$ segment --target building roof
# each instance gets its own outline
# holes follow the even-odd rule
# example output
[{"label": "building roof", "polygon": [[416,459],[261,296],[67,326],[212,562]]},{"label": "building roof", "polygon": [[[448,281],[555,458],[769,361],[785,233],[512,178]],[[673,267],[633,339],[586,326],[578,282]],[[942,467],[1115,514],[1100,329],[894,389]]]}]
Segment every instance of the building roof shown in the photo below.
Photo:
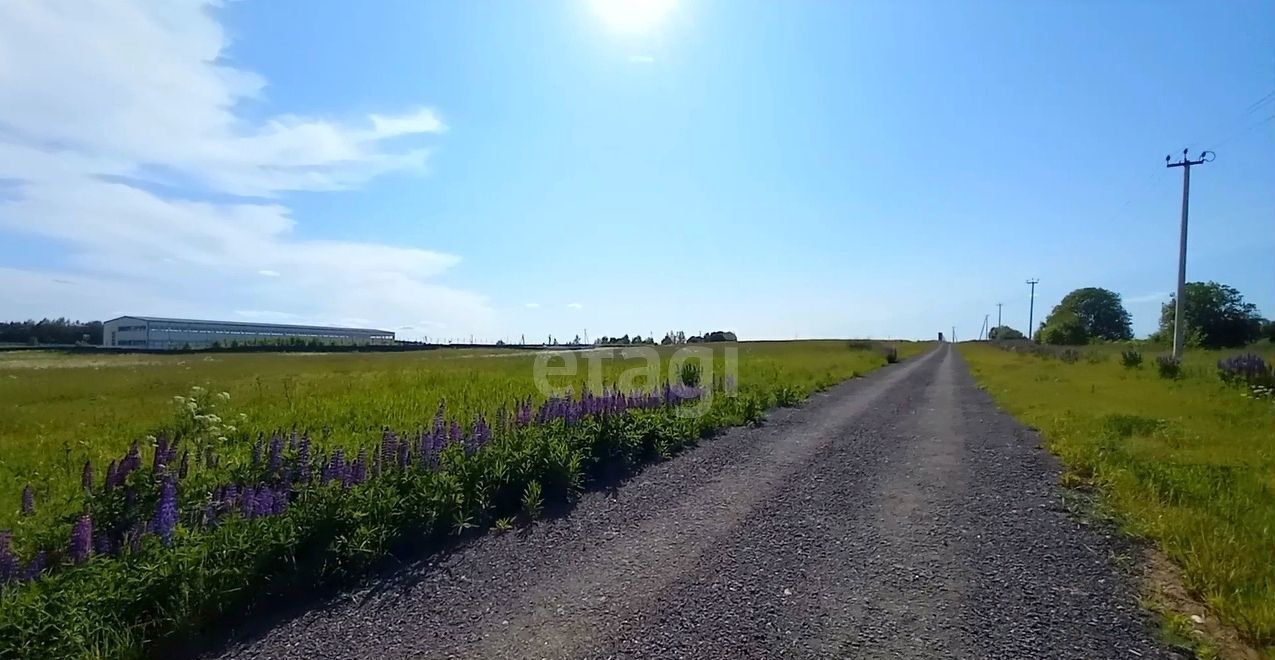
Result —
[{"label": "building roof", "polygon": [[301,330],[338,331],[372,333],[394,335],[392,331],[376,329],[329,326],[318,326],[272,323],[187,319],[128,315],[107,320],[105,324],[123,319],[134,319],[149,322],[160,322],[194,324],[225,325],[247,327],[268,327]]}]

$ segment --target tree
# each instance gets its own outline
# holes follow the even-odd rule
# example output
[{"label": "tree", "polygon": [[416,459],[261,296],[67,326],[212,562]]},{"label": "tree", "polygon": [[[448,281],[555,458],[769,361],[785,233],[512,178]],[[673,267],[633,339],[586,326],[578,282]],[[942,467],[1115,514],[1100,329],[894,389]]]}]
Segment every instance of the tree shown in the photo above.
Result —
[{"label": "tree", "polygon": [[[1195,343],[1206,348],[1238,347],[1254,342],[1262,336],[1261,320],[1255,305],[1245,301],[1239,291],[1230,286],[1211,281],[1206,283],[1196,282],[1187,283],[1184,311],[1186,337],[1196,337]],[[1169,301],[1163,305],[1160,322],[1160,334],[1171,342],[1174,331],[1176,295],[1171,295]]]},{"label": "tree", "polygon": [[1077,314],[1065,309],[1060,311],[1056,309],[1042,326],[1037,335],[1037,340],[1042,343],[1057,345],[1082,345],[1088,343],[1089,338],[1082,320]]},{"label": "tree", "polygon": [[[1045,321],[1046,328],[1052,325],[1060,329],[1066,327],[1068,333],[1072,333],[1070,315],[1075,317],[1084,336],[1084,340],[1069,343],[1085,344],[1089,339],[1126,340],[1132,339],[1133,335],[1130,316],[1123,306],[1120,295],[1107,289],[1095,287],[1087,287],[1072,291],[1055,306]],[[1052,323],[1060,314],[1065,316],[1058,319],[1060,323]],[[1068,339],[1075,339],[1074,334],[1068,334]]]},{"label": "tree", "polygon": [[995,340],[1006,340],[1025,339],[1025,335],[1021,332],[1009,326],[999,326],[993,328],[989,331],[988,338]]},{"label": "tree", "polygon": [[1275,321],[1266,321],[1263,327],[1262,336],[1266,337],[1271,343],[1275,343]]}]

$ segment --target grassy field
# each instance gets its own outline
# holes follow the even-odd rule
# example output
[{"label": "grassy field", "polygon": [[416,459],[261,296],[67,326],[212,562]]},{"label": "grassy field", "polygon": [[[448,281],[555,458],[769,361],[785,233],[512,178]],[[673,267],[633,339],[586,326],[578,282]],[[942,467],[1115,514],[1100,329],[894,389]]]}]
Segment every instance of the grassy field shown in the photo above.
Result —
[{"label": "grassy field", "polygon": [[[603,403],[581,399],[588,370],[581,354],[578,374],[552,380],[575,390],[575,401],[546,400],[533,381],[535,354],[510,350],[442,350],[388,354],[248,354],[87,356],[49,352],[0,353],[0,502],[0,582],[11,580],[0,592],[0,657],[116,656],[143,653],[161,639],[188,634],[271,593],[349,579],[405,541],[423,542],[471,528],[505,525],[587,485],[592,470],[618,464],[626,469],[674,452],[717,428],[755,420],[766,407],[796,403],[812,392],[887,364],[879,345],[855,347],[841,340],[714,345],[712,378],[705,373],[694,398],[680,403],[658,395],[673,347],[660,348],[661,377],[627,385],[658,394],[644,399],[612,395]],[[179,471],[176,450],[164,460],[154,438],[178,439],[195,459]],[[607,387],[641,361],[598,360]],[[135,465],[111,487],[102,480],[108,462]],[[931,344],[895,343],[901,358],[921,352]],[[703,416],[683,414],[709,394],[716,394]],[[727,375],[724,362],[728,351],[738,351],[737,373]],[[21,492],[30,485],[35,510],[23,512]],[[138,459],[124,455],[139,440]]]},{"label": "grassy field", "polygon": [[[1073,484],[1095,484],[1120,522],[1132,534],[1152,540],[1182,569],[1187,588],[1250,642],[1275,658],[1275,401],[1245,398],[1242,388],[1224,385],[1217,375],[1216,361],[1242,351],[1188,351],[1180,379],[1160,379],[1151,352],[1140,369],[1121,366],[1120,346],[1082,347],[1075,363],[1003,350],[987,344],[963,344],[960,348],[981,385],[1009,412],[1039,430],[1070,470],[1066,478]],[[1269,344],[1254,348],[1271,358],[1275,351]]]}]

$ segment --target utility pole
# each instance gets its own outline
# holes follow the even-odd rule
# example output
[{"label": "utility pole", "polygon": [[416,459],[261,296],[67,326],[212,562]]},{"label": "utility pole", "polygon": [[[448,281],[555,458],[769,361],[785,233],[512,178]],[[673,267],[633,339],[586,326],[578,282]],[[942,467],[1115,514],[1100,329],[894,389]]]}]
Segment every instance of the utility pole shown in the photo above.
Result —
[{"label": "utility pole", "polygon": [[1188,150],[1184,148],[1182,160],[1176,163],[1171,162],[1171,157],[1166,155],[1166,168],[1182,167],[1184,172],[1181,217],[1177,289],[1175,303],[1174,340],[1172,355],[1176,359],[1181,359],[1185,340],[1185,316],[1186,252],[1187,248],[1190,170],[1192,166],[1210,162],[1217,156],[1212,151],[1202,151],[1199,159],[1193,161],[1188,158]]},{"label": "utility pole", "polygon": [[1002,309],[1003,303],[997,303],[998,311],[998,319],[997,328],[1002,327]]},{"label": "utility pole", "polygon": [[1039,278],[1033,278],[1026,281],[1031,287],[1031,295],[1029,309],[1029,322],[1027,330],[1027,338],[1034,340],[1034,293],[1035,287],[1039,282]]}]

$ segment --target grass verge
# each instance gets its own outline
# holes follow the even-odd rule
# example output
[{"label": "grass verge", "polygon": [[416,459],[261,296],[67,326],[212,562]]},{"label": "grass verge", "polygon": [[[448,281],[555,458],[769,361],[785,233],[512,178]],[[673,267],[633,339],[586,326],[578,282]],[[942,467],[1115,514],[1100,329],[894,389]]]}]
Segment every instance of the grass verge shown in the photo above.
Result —
[{"label": "grass verge", "polygon": [[1242,397],[1243,390],[1222,384],[1213,368],[1222,353],[1201,351],[1187,355],[1179,379],[1161,379],[1153,367],[1123,367],[1111,347],[1086,348],[1081,359],[1064,360],[1002,350],[989,345],[965,344],[960,349],[978,381],[1001,406],[1023,422],[1040,430],[1050,449],[1061,457],[1067,469],[1063,483],[1095,486],[1125,532],[1148,540],[1181,570],[1182,585],[1224,623],[1237,629],[1244,641],[1269,658],[1275,654],[1275,401]]}]

